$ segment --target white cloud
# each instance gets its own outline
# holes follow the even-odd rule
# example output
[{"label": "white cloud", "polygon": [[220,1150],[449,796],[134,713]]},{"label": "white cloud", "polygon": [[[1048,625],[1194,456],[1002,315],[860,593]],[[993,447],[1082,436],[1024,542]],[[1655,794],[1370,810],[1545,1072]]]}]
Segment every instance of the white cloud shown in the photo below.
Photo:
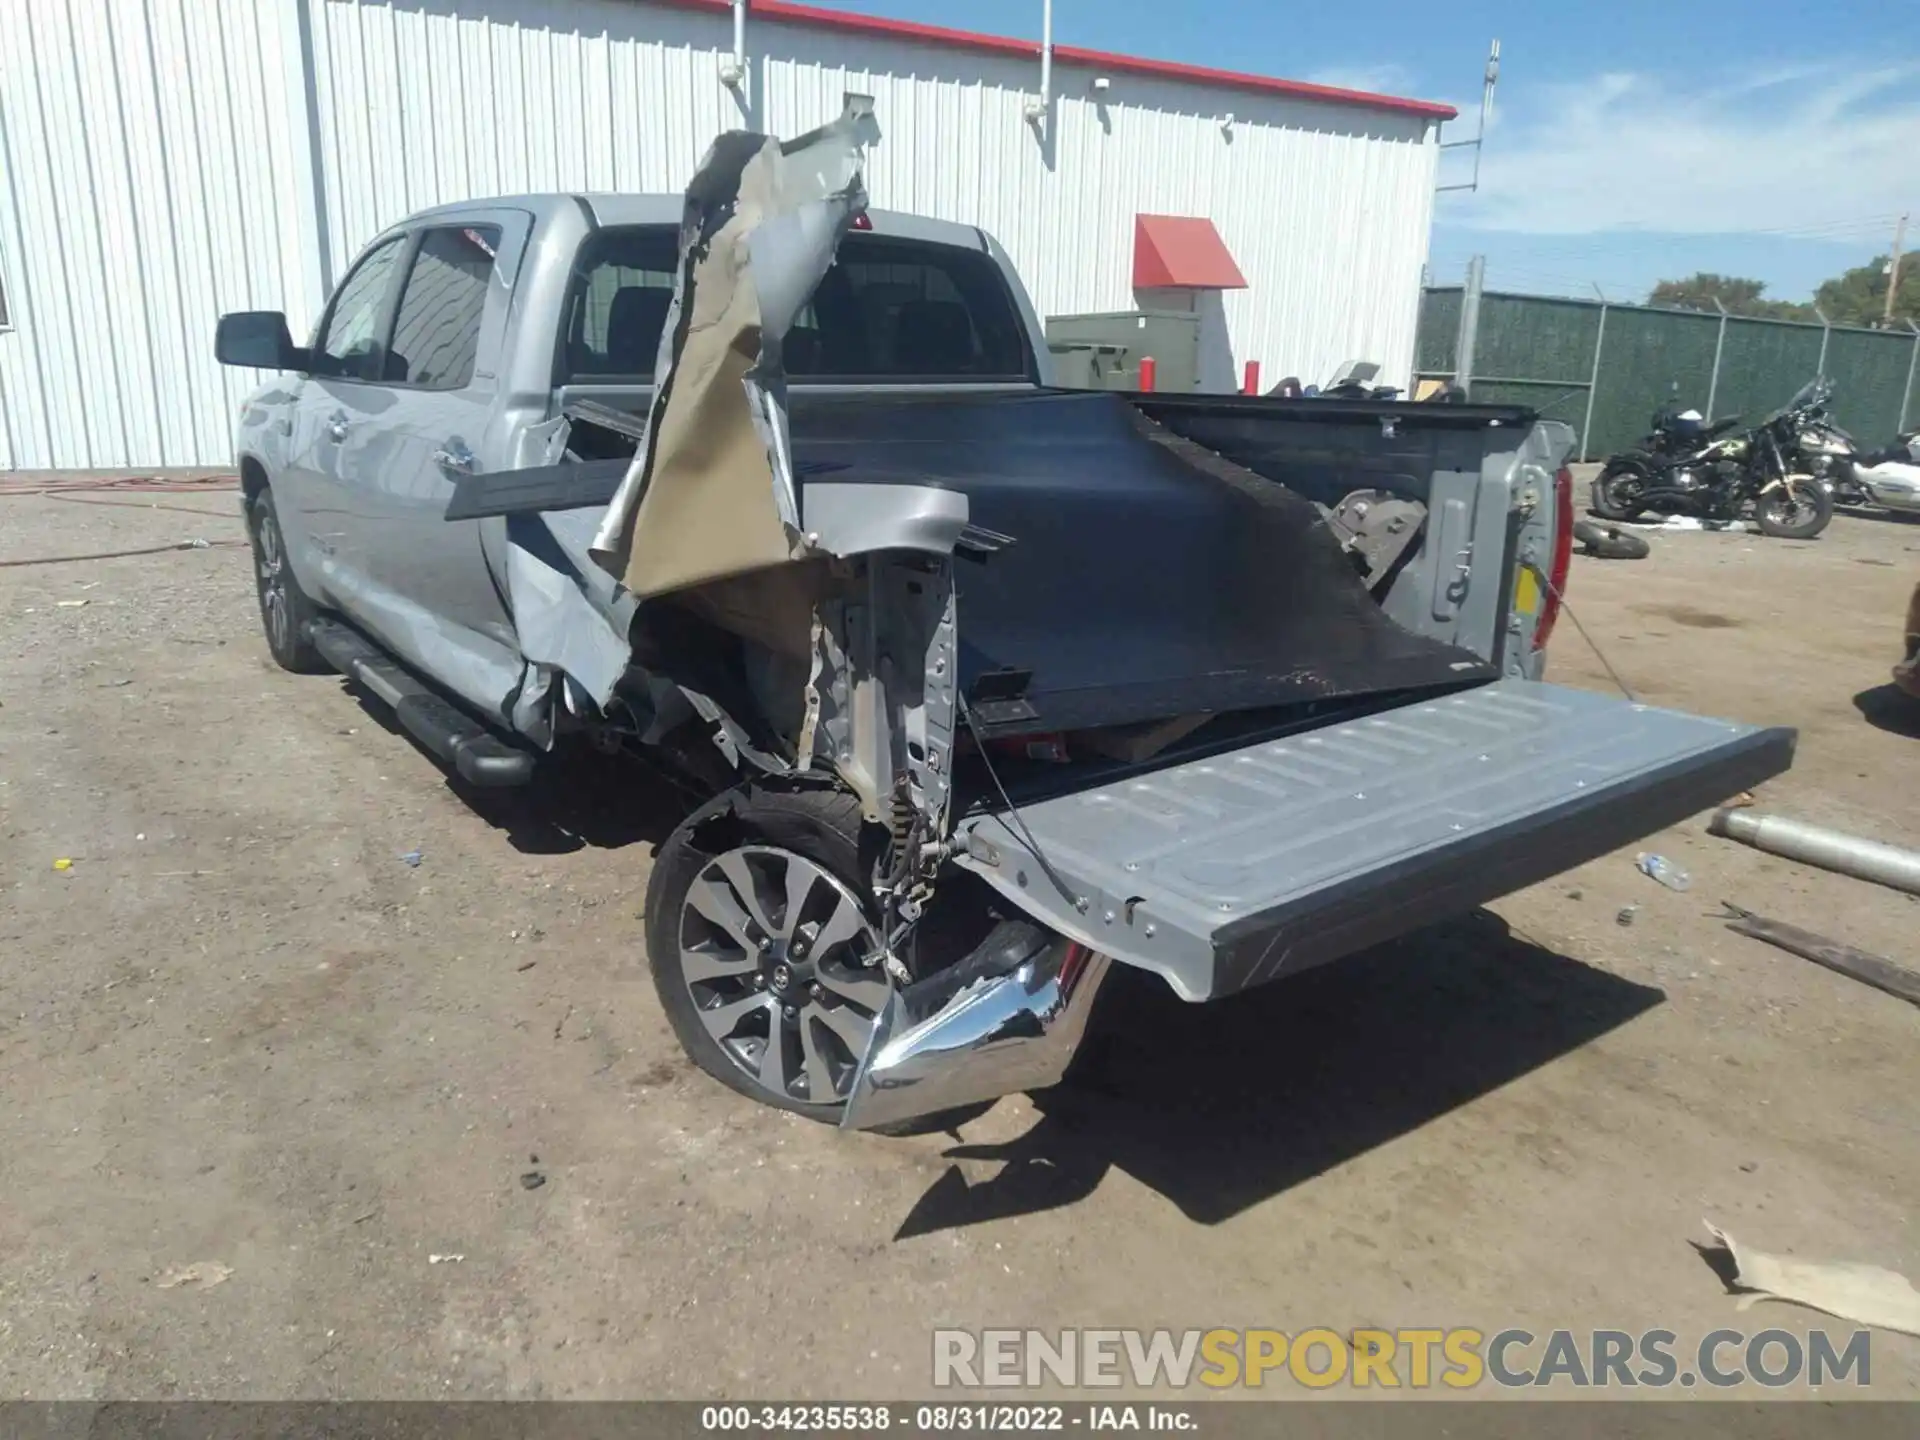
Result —
[{"label": "white cloud", "polygon": [[[1478,229],[1558,235],[1630,229],[1675,233],[1832,233],[1853,223],[1920,204],[1920,64],[1869,69],[1836,64],[1738,75],[1707,88],[1636,74],[1602,73],[1579,85],[1549,85],[1502,96],[1484,152],[1480,192],[1448,207],[1450,221]],[[1470,131],[1458,125],[1445,138],[1465,138]]]}]

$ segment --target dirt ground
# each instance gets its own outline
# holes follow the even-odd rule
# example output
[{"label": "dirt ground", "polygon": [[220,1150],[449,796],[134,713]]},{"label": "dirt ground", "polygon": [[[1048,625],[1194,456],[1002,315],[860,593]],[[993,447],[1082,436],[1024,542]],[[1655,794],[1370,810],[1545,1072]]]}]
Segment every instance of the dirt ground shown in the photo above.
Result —
[{"label": "dirt ground", "polygon": [[[1870,1261],[1920,1277],[1920,1010],[1723,929],[1710,913],[1723,898],[1911,963],[1920,904],[1895,892],[1762,856],[1683,824],[1650,845],[1693,872],[1691,893],[1667,892],[1617,853],[1461,922],[1215,1007],[1187,1007],[1143,982],[1108,986],[1085,1067],[1056,1092],[1005,1101],[954,1136],[852,1137],[739,1100],[683,1063],[647,980],[638,910],[653,844],[676,817],[660,789],[618,764],[574,765],[545,797],[473,800],[339,681],[278,672],[260,639],[245,551],[219,548],[0,571],[0,1394],[15,1397],[906,1397],[929,1392],[931,1326],[1668,1327],[1688,1340],[1719,1326],[1818,1325],[1811,1313],[1771,1306],[1742,1315],[1692,1247],[1707,1216],[1752,1245],[1805,1257]],[[1799,763],[1761,803],[1885,840],[1920,845],[1920,715],[1903,716],[1883,688],[1920,558],[1920,526],[1846,516],[1813,545],[1704,534],[1657,536],[1647,562],[1577,561],[1569,592],[1587,629],[1646,701],[1801,729]],[[171,510],[0,497],[0,561],[241,534],[231,497],[164,498]],[[1920,1396],[1920,1341],[1876,1333],[1872,1394]],[[1582,635],[1564,619],[1551,647],[1553,679],[1609,687]],[[172,1266],[228,1266],[224,1284],[162,1286]]]}]

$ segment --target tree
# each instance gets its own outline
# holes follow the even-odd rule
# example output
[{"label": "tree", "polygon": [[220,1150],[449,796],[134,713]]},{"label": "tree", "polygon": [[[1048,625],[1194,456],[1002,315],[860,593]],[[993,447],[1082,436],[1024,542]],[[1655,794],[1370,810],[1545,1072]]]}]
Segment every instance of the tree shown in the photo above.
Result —
[{"label": "tree", "polygon": [[[1889,257],[1881,254],[1865,265],[1849,269],[1839,276],[1823,283],[1816,292],[1815,302],[1832,324],[1851,326],[1878,326],[1882,321],[1887,293]],[[1899,285],[1893,309],[1895,325],[1904,320],[1920,321],[1920,255],[1903,256]]]},{"label": "tree", "polygon": [[1726,276],[1711,272],[1699,272],[1687,279],[1661,281],[1652,289],[1647,302],[1650,306],[1691,310],[1719,314],[1715,300],[1730,314],[1763,318],[1813,321],[1817,319],[1811,305],[1765,299],[1765,282],[1749,278]]}]

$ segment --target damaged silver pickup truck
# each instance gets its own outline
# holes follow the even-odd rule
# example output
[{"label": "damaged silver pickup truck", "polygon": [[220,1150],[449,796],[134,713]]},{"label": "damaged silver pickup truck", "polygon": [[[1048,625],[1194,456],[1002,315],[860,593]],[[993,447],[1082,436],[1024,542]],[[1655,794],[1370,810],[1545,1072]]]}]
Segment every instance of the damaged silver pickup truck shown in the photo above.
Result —
[{"label": "damaged silver pickup truck", "polygon": [[394,225],[355,262],[303,348],[276,312],[223,317],[219,359],[283,372],[247,401],[237,441],[268,644],[288,670],[338,669],[393,707],[399,723],[470,785],[542,784],[538,756],[564,743],[630,749],[672,769],[695,798],[652,866],[645,943],[664,1008],[693,1060],[743,1095],[855,1128],[888,1126],[1060,1079],[1111,962],[1147,969],[1190,1002],[1227,996],[1465,910],[1648,834],[1786,769],[1794,734],[1677,714],[1540,681],[1572,538],[1568,430],[1515,408],[1050,389],[1043,333],[1004,253],[977,229],[867,210],[858,172],[872,117],[854,113],[795,142],[724,134],[683,197],[538,195],[443,207]]}]

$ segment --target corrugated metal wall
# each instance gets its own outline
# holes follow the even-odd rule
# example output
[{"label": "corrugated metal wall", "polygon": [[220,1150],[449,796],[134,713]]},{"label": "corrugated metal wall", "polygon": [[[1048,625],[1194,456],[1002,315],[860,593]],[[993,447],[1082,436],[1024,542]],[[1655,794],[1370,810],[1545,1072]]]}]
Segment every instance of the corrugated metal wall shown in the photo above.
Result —
[{"label": "corrugated metal wall", "polygon": [[717,130],[744,123],[792,136],[838,115],[846,91],[873,95],[883,134],[866,178],[875,205],[983,226],[1009,250],[1043,314],[1128,308],[1135,213],[1205,214],[1214,220],[1252,287],[1224,297],[1235,360],[1321,380],[1347,357],[1375,358],[1402,381],[1410,374],[1420,269],[1426,254],[1436,153],[1430,126],[1420,118],[1119,75],[1104,106],[1093,102],[1090,71],[1055,67],[1055,137],[1044,143],[1023,117],[1038,67],[1001,57],[776,22],[750,22],[754,93],[745,112],[715,78],[730,32],[725,18],[617,0],[583,0],[562,10],[544,0],[466,0],[449,10],[325,0],[317,4],[322,148],[333,211],[335,272],[377,229],[428,203],[521,190],[679,190]]},{"label": "corrugated metal wall", "polygon": [[[867,177],[875,205],[982,225],[1007,246],[1043,314],[1130,308],[1133,216],[1140,212],[1211,216],[1251,285],[1224,297],[1230,354],[1210,357],[1216,375],[1257,359],[1269,384],[1290,373],[1320,381],[1346,358],[1374,358],[1398,381],[1409,377],[1437,154],[1432,124],[1420,117],[1116,74],[1106,104],[1095,104],[1089,71],[1056,65],[1052,135],[1044,141],[1023,116],[1039,67],[1014,58],[756,19],[749,24],[752,88],[744,111],[715,74],[731,35],[727,17],[629,0],[153,0],[0,0],[31,48],[32,64],[0,63],[0,112],[13,186],[0,196],[0,262],[19,331],[0,336],[0,465],[192,464],[224,461],[233,404],[252,382],[212,364],[210,331],[222,309],[286,308],[303,334],[331,282],[376,231],[426,205],[477,196],[543,190],[679,191],[715,132],[742,124],[793,135],[838,115],[845,91],[872,94],[884,136]],[[312,134],[300,40],[311,46]]]},{"label": "corrugated metal wall", "polygon": [[[1888,442],[1898,427],[1920,416],[1920,335],[1903,331],[1872,331],[1742,317],[1719,318],[1715,315],[1570,299],[1485,292],[1482,303],[1472,367],[1472,398],[1529,405],[1585,430],[1592,388],[1590,435],[1582,433],[1582,455],[1601,459],[1646,435],[1652,413],[1671,398],[1718,416],[1763,414],[1785,403],[1806,381],[1823,372],[1834,382],[1833,409],[1836,421],[1870,446]],[[1419,375],[1440,378],[1454,375],[1462,296],[1460,287],[1437,287],[1424,293],[1417,365]]]},{"label": "corrugated metal wall", "polygon": [[[1376,358],[1400,384],[1410,376],[1420,273],[1427,251],[1436,153],[1422,119],[1252,95],[1229,95],[1141,77],[1113,76],[1110,104],[1096,105],[1088,89],[1095,72],[1055,66],[1055,141],[1044,147],[1022,117],[1026,95],[1038,87],[1034,67],[1011,61],[783,28],[778,46],[794,58],[770,65],[767,84],[775,132],[792,133],[837,112],[845,90],[874,94],[885,139],[875,152],[869,184],[877,204],[983,226],[1009,250],[1043,315],[1130,308],[1134,215],[1145,212],[1211,217],[1251,287],[1223,295],[1235,375],[1241,361],[1258,359],[1269,384],[1288,372],[1321,381],[1349,357]],[[1236,116],[1230,132],[1218,123],[1229,111]]]},{"label": "corrugated metal wall", "polygon": [[0,279],[6,284],[13,329],[0,335],[0,467],[193,465],[226,461],[237,402],[256,382],[251,373],[225,370],[212,360],[212,321],[224,310],[281,307],[311,288],[302,272],[302,230],[291,190],[298,111],[285,89],[289,6],[275,0],[137,4],[108,0],[0,0]]}]

